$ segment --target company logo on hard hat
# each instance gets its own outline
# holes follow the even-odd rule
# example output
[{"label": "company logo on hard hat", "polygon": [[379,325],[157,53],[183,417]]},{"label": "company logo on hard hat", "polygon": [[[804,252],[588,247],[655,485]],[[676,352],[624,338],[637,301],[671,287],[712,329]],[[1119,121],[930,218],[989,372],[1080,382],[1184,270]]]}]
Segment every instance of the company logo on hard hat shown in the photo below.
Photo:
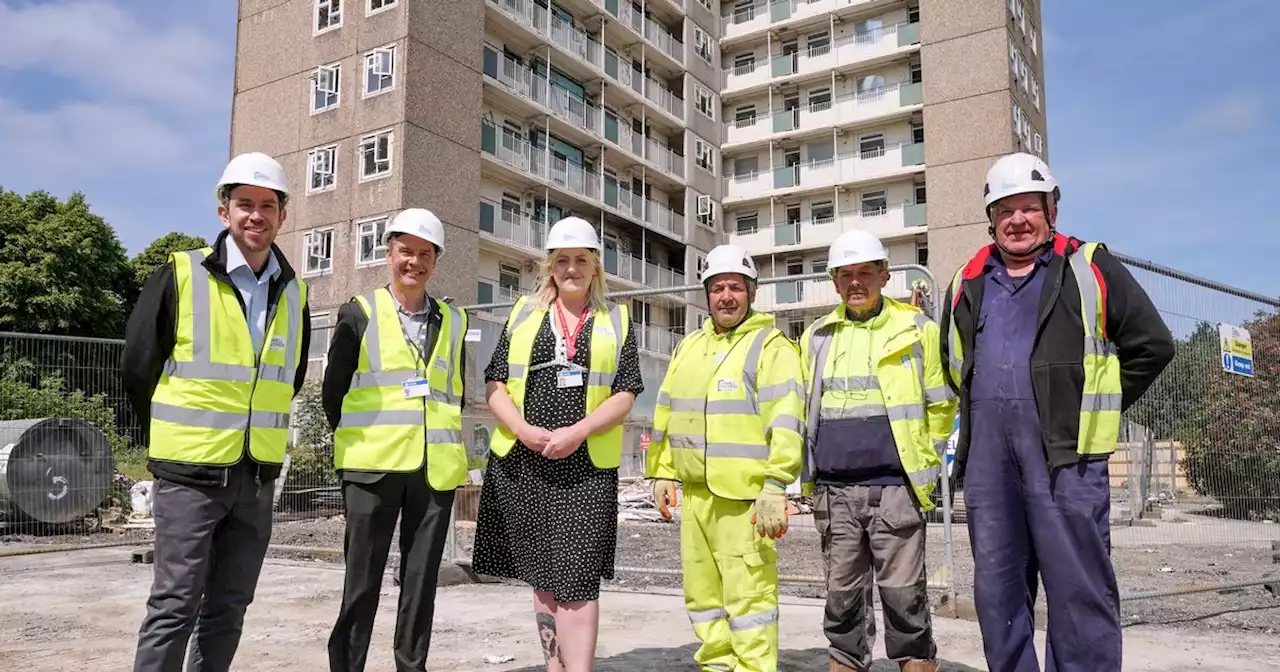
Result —
[{"label": "company logo on hard hat", "polygon": [[266,181],[269,179],[267,175],[259,171],[255,171],[252,177],[256,180]]}]

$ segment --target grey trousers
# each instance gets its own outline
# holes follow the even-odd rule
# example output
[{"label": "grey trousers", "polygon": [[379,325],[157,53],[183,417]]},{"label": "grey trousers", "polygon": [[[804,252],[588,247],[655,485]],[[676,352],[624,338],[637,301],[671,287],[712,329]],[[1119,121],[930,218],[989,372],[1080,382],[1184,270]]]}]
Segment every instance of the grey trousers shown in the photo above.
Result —
[{"label": "grey trousers", "polygon": [[814,514],[827,572],[827,598],[824,617],[824,631],[830,643],[829,655],[846,666],[869,670],[876,623],[872,609],[873,585],[879,584],[884,616],[886,653],[893,661],[932,660],[937,653],[932,634],[925,565],[925,524],[911,490],[905,485],[880,486],[820,486],[816,493]]},{"label": "grey trousers", "polygon": [[252,601],[271,534],[273,483],[258,483],[254,472],[247,468],[230,468],[227,487],[187,486],[160,479],[155,482],[153,513],[155,521],[154,579],[138,641],[133,672],[180,672],[190,643],[186,672],[225,672],[229,670],[240,640],[245,612]]}]

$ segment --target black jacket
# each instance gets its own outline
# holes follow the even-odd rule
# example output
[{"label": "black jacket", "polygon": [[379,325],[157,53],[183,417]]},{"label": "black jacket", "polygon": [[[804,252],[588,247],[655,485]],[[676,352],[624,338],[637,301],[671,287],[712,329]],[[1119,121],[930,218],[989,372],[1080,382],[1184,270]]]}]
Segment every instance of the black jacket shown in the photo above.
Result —
[{"label": "black jacket", "polygon": [[[1030,364],[1033,386],[1049,465],[1054,468],[1080,461],[1077,449],[1083,385],[1084,332],[1079,289],[1065,256],[1075,252],[1084,242],[1059,235],[1047,272],[1039,304],[1039,325]],[[1139,399],[1174,356],[1175,345],[1171,333],[1142,287],[1137,283],[1122,263],[1100,245],[1092,259],[1106,289],[1106,337],[1117,346],[1121,369],[1122,409],[1126,409]],[[975,321],[982,305],[987,269],[982,262],[988,254],[999,254],[993,245],[966,266],[958,300],[948,287],[941,322],[943,364],[948,367],[950,322],[954,320],[958,328],[965,357],[962,364],[959,413],[960,423],[956,454],[955,479],[962,479],[970,439],[969,391],[973,369]]]},{"label": "black jacket", "polygon": [[[144,444],[149,445],[150,403],[165,363],[170,358],[176,339],[177,291],[172,263],[167,263],[154,270],[145,283],[127,325],[125,346],[121,361],[123,385],[141,425]],[[221,486],[226,485],[229,468],[149,460],[148,468],[155,476],[186,485]],[[229,233],[224,230],[212,245],[213,251],[202,264],[217,281],[232,285],[226,266],[224,245]],[[303,384],[307,367],[311,333],[311,322],[308,299],[303,305],[301,331],[301,354],[295,376],[294,389],[296,394]],[[279,276],[271,281],[268,291],[268,310],[277,303],[285,286],[295,277],[295,271],[287,262],[282,250],[272,245],[280,270]],[[245,467],[256,469],[258,477],[265,483],[279,476],[280,466],[260,464],[251,459],[240,461]],[[238,292],[233,292],[241,304],[242,310],[246,310]]]},{"label": "black jacket", "polygon": [[[369,320],[360,304],[353,299],[341,306],[331,337],[322,387],[322,406],[331,430],[336,430],[341,419],[343,402],[359,364],[361,345]],[[424,347],[425,353],[433,352],[439,337],[443,318],[436,303],[428,299],[429,308],[427,342]],[[378,472],[359,472],[344,469],[342,475],[344,480],[361,483],[372,483],[380,479],[383,474]],[[466,357],[464,352],[460,362],[460,371],[464,385],[461,408],[466,409],[467,390]]]}]

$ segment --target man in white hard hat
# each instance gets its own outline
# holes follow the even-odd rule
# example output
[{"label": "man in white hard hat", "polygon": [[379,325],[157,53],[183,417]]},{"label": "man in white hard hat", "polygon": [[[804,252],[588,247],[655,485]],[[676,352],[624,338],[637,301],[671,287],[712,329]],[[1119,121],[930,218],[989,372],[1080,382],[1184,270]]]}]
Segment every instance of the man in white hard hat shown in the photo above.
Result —
[{"label": "man in white hard hat", "polygon": [[445,248],[444,224],[430,211],[413,207],[394,216],[383,236],[391,278],[388,284],[351,300],[340,309],[330,346],[322,390],[322,403],[334,436],[335,467],[342,476],[346,521],[345,554],[346,570],[343,600],[328,644],[332,672],[356,672],[364,670],[390,546],[399,517],[400,591],[393,645],[396,671],[425,671],[433,620],[436,585],[456,488],[466,483],[468,462],[461,432],[465,374],[463,345],[468,316],[456,306],[428,295],[427,285]]},{"label": "man in white hard hat", "polygon": [[987,175],[984,197],[994,244],[980,250],[953,278],[943,307],[944,357],[950,383],[960,396],[960,424],[953,479],[964,482],[966,512],[975,564],[974,595],[989,668],[1021,672],[1039,669],[1033,639],[1038,573],[1048,599],[1047,669],[1065,672],[1118,672],[1121,668],[1121,630],[1117,583],[1109,555],[1110,455],[1116,447],[1121,412],[1137,400],[1174,356],[1174,339],[1144,291],[1105,247],[1059,234],[1054,230],[1061,191],[1048,166],[1036,156],[1019,152],[997,160]]},{"label": "man in white hard hat", "polygon": [[712,314],[701,329],[685,337],[676,348],[658,397],[652,443],[646,455],[646,476],[654,479],[654,497],[664,518],[671,519],[669,508],[677,503],[676,482],[682,482],[685,499],[680,524],[686,609],[701,645],[694,657],[701,669],[747,672],[774,672],[778,669],[777,542],[789,527],[785,490],[799,475],[804,426],[804,412],[800,354],[796,345],[774,326],[773,316],[752,310],[758,272],[751,257],[741,248],[722,244],[709,252],[701,277]]},{"label": "man in white hard hat", "polygon": [[155,521],[154,581],[137,643],[135,672],[178,672],[190,647],[188,670],[228,671],[238,646],[246,609],[252,600],[271,533],[273,491],[286,452],[291,404],[305,377],[310,331],[307,285],[298,279],[274,240],[287,215],[288,188],[282,165],[262,153],[247,153],[231,159],[216,185],[217,213],[224,229],[209,248],[175,253],[147,279],[129,321],[122,361],[123,383],[146,435],[150,470],[155,477],[153,513]]},{"label": "man in white hard hat", "polygon": [[939,328],[920,309],[882,294],[890,279],[888,255],[880,239],[868,232],[855,230],[841,234],[830,247],[827,268],[842,301],[837,308],[808,327],[801,338],[808,392],[806,447],[801,491],[814,495],[814,522],[821,536],[828,576],[824,631],[830,643],[830,672],[869,671],[875,630],[871,586],[878,583],[884,613],[886,654],[906,672],[936,671],[925,563],[926,526],[922,513],[933,508],[930,497],[941,474],[941,456],[954,421],[955,405],[939,360]]}]

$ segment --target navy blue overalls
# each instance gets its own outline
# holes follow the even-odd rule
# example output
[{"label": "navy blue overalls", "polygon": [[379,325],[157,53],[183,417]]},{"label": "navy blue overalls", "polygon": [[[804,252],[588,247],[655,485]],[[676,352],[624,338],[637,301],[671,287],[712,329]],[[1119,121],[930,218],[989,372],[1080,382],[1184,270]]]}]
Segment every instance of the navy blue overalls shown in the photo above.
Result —
[{"label": "navy blue overalls", "polygon": [[965,503],[975,565],[974,595],[990,672],[1026,672],[1039,671],[1033,636],[1038,572],[1042,578],[1048,602],[1046,672],[1119,672],[1121,668],[1121,638],[1117,585],[1110,559],[1109,520],[1110,489],[1107,460],[1086,461],[1049,470],[1029,367],[1038,325],[1038,306],[1052,252],[1041,257],[1031,275],[1013,279],[997,254],[988,259],[983,298],[976,324],[970,396],[970,446],[965,469]]}]

